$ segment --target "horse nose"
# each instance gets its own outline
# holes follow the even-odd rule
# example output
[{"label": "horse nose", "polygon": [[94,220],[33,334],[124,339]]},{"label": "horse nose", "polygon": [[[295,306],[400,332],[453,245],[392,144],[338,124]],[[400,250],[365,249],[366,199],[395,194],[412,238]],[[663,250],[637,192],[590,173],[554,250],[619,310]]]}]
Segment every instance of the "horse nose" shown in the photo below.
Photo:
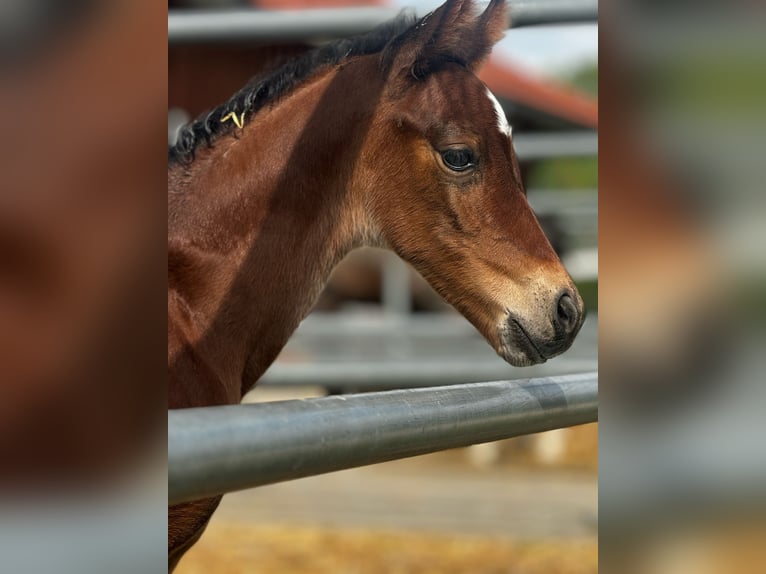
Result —
[{"label": "horse nose", "polygon": [[557,334],[562,335],[568,340],[575,335],[581,323],[583,312],[581,303],[578,305],[573,298],[569,290],[565,290],[559,297],[556,302],[553,318],[553,323]]}]

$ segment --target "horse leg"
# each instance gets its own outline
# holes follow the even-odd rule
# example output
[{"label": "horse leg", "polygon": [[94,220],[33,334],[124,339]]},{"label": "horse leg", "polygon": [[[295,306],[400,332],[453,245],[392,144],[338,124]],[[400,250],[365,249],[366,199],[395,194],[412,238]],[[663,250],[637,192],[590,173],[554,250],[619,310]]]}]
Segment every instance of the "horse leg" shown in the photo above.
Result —
[{"label": "horse leg", "polygon": [[219,496],[176,505],[168,507],[168,572],[172,572],[182,557],[197,541],[206,527],[211,516],[221,501],[222,496]]}]

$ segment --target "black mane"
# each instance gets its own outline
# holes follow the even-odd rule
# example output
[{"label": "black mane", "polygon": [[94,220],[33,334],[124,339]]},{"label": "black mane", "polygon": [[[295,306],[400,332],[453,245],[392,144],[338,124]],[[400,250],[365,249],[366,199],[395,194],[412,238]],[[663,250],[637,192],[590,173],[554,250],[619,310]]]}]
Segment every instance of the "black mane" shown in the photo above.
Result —
[{"label": "black mane", "polygon": [[273,71],[253,78],[227,101],[221,105],[202,115],[179,130],[176,143],[168,148],[168,163],[189,163],[194,159],[195,151],[202,144],[209,146],[218,138],[233,131],[236,126],[233,121],[221,122],[232,111],[238,116],[244,113],[245,124],[259,110],[290,92],[321,70],[338,64],[348,58],[381,52],[390,41],[411,27],[416,20],[412,14],[403,13],[396,18],[377,27],[366,34],[338,40],[324,45],[299,56]]}]

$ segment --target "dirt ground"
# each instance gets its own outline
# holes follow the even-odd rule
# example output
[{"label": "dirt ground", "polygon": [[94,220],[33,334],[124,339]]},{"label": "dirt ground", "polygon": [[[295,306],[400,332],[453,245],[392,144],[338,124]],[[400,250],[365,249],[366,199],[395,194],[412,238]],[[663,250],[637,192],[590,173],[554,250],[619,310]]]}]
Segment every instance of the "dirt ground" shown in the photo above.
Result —
[{"label": "dirt ground", "polygon": [[595,538],[536,541],[517,541],[499,538],[402,531],[380,531],[294,526],[265,526],[217,521],[182,561],[177,574],[450,574],[591,574],[597,572],[597,545]]},{"label": "dirt ground", "polygon": [[597,572],[597,425],[587,425],[574,429],[557,464],[540,465],[533,455],[535,441],[517,439],[499,444],[500,459],[488,466],[477,468],[466,448],[267,486],[227,495],[199,543],[183,558],[176,574],[453,574],[589,574]]}]

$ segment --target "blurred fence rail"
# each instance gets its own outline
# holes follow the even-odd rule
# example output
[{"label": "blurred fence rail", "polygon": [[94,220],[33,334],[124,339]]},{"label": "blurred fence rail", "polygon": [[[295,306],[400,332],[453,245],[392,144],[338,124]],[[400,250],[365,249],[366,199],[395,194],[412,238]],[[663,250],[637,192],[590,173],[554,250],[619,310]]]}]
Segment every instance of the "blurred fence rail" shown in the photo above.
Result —
[{"label": "blurred fence rail", "polygon": [[598,418],[598,378],[596,372],[583,374],[512,381],[502,381],[264,403],[174,410],[168,412],[168,497],[171,504],[262,485],[538,432],[593,422]]},{"label": "blurred fence rail", "polygon": [[[345,7],[291,11],[272,11],[248,9],[212,10],[170,10],[168,16],[168,41],[170,45],[189,43],[267,42],[280,42],[316,40],[353,35],[367,31],[399,14],[402,10],[397,7]],[[560,23],[593,22],[598,20],[598,0],[522,0],[510,3],[510,27]],[[418,16],[424,15],[425,11],[416,11]]]},{"label": "blurred fence rail", "polygon": [[596,131],[573,131],[575,132],[543,133],[523,133],[515,134],[513,138],[514,148],[520,161],[527,161],[549,159],[563,157],[585,157],[598,155],[598,136]]},{"label": "blurred fence rail", "polygon": [[400,314],[345,310],[338,312],[314,312],[305,319],[290,339],[283,353],[259,379],[256,389],[319,387],[333,393],[342,393],[453,385],[487,381],[557,376],[592,372],[598,369],[597,346],[597,321],[595,316],[588,316],[572,347],[563,355],[542,364],[516,369],[499,357],[470,323],[455,313]]}]

